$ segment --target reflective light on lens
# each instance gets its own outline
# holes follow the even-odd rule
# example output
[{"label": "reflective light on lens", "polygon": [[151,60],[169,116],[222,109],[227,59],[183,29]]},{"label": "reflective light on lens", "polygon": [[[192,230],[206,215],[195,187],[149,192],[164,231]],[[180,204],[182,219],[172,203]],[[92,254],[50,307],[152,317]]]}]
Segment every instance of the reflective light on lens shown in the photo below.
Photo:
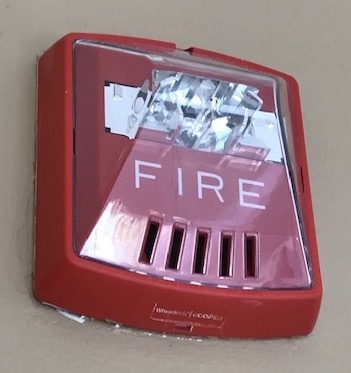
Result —
[{"label": "reflective light on lens", "polygon": [[171,71],[153,70],[151,86],[147,79],[141,87],[132,87],[115,83],[111,83],[105,87],[105,116],[110,132],[125,135],[131,139],[135,137],[146,140],[169,143],[171,145],[184,147],[196,150],[237,156],[251,159],[278,162],[282,162],[282,149],[280,141],[278,120],[274,112],[263,111],[264,103],[257,88],[240,83],[230,82],[206,78],[194,75]]},{"label": "reflective light on lens", "polygon": [[[149,109],[141,126],[146,129],[151,129],[166,132],[165,139],[176,145],[203,151],[230,154],[234,154],[236,150],[245,146],[262,146],[268,150],[264,154],[268,154],[272,147],[271,133],[265,137],[264,131],[259,131],[261,138],[256,139],[255,122],[261,122],[263,112],[259,112],[264,102],[259,96],[257,88],[237,83],[222,81],[169,71],[154,70],[153,75],[153,94],[150,101]],[[270,129],[276,126],[271,122],[276,118],[271,112],[266,114],[270,117],[266,118],[262,126]],[[264,126],[268,119],[270,120],[270,126]],[[282,157],[278,156],[275,160],[280,161]],[[278,149],[280,147],[278,139]]]}]

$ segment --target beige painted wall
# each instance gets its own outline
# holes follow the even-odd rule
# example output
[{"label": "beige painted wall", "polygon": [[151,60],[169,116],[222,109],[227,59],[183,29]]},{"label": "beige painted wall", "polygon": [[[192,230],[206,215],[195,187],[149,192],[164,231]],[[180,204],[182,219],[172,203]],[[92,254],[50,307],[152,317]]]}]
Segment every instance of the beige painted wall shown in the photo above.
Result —
[{"label": "beige painted wall", "polygon": [[[351,342],[350,249],[351,127],[349,110],[351,95],[351,1],[281,1],[277,0],[215,1],[164,1],[160,0],[140,1],[44,0],[40,1],[0,0],[0,238],[0,372],[198,372],[214,371],[219,372],[351,372],[350,352]],[[33,234],[32,230],[33,208],[36,72],[36,58],[58,38],[70,31],[83,31],[122,34],[174,41],[180,47],[197,46],[254,61],[294,75],[300,84],[317,231],[325,290],[321,314],[315,331],[307,338],[267,341],[224,341],[208,340],[200,342],[153,336],[127,330],[116,330],[104,323],[94,322],[81,325],[65,318],[55,311],[38,304],[32,297],[31,283]]]}]

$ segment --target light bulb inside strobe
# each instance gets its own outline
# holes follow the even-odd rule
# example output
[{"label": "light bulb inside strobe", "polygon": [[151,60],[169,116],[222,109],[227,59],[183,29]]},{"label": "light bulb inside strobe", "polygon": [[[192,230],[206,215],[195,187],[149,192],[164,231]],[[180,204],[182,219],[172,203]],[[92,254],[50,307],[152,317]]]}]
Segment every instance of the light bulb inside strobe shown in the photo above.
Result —
[{"label": "light bulb inside strobe", "polygon": [[114,83],[110,83],[105,86],[105,125],[111,133],[125,135],[130,139],[137,138],[151,141],[164,142],[173,145],[202,151],[239,156],[245,158],[278,162],[282,162],[282,152],[277,113],[265,110],[257,88],[240,83],[211,79],[173,71],[153,70],[151,84],[147,78],[140,87],[136,87]]},{"label": "light bulb inside strobe", "polygon": [[143,127],[167,132],[166,138],[171,139],[173,143],[177,145],[200,150],[224,153],[233,146],[232,142],[243,132],[247,124],[262,105],[262,101],[257,94],[259,89],[242,84],[238,84],[179,73],[163,71],[154,71],[153,75],[154,79],[153,85],[154,89],[154,94],[144,121],[142,125]]}]

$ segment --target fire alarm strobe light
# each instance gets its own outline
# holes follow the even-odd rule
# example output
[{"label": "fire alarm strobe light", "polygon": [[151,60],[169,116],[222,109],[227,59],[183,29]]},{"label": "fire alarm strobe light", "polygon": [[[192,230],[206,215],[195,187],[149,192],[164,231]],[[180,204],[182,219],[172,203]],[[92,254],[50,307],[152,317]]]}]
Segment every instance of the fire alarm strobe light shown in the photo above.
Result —
[{"label": "fire alarm strobe light", "polygon": [[182,52],[172,44],[147,40],[106,35],[72,34],[59,41],[39,59],[39,91],[36,212],[35,295],[44,303],[78,314],[153,331],[202,336],[233,337],[279,337],[309,334],[314,326],[319,310],[322,293],[297,83],[290,76],[244,61],[194,48]]}]

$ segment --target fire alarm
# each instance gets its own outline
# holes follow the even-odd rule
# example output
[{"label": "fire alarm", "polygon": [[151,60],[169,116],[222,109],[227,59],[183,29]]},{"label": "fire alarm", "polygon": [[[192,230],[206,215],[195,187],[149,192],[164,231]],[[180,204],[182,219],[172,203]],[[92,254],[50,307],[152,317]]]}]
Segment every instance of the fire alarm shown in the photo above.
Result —
[{"label": "fire alarm", "polygon": [[38,96],[35,281],[34,293],[41,302],[78,314],[152,331],[200,336],[265,338],[306,335],[313,329],[319,310],[322,292],[298,89],[295,80],[288,75],[245,61],[198,49],[178,50],[174,44],[127,37],[85,34],[70,34],[56,43],[39,59]]}]

